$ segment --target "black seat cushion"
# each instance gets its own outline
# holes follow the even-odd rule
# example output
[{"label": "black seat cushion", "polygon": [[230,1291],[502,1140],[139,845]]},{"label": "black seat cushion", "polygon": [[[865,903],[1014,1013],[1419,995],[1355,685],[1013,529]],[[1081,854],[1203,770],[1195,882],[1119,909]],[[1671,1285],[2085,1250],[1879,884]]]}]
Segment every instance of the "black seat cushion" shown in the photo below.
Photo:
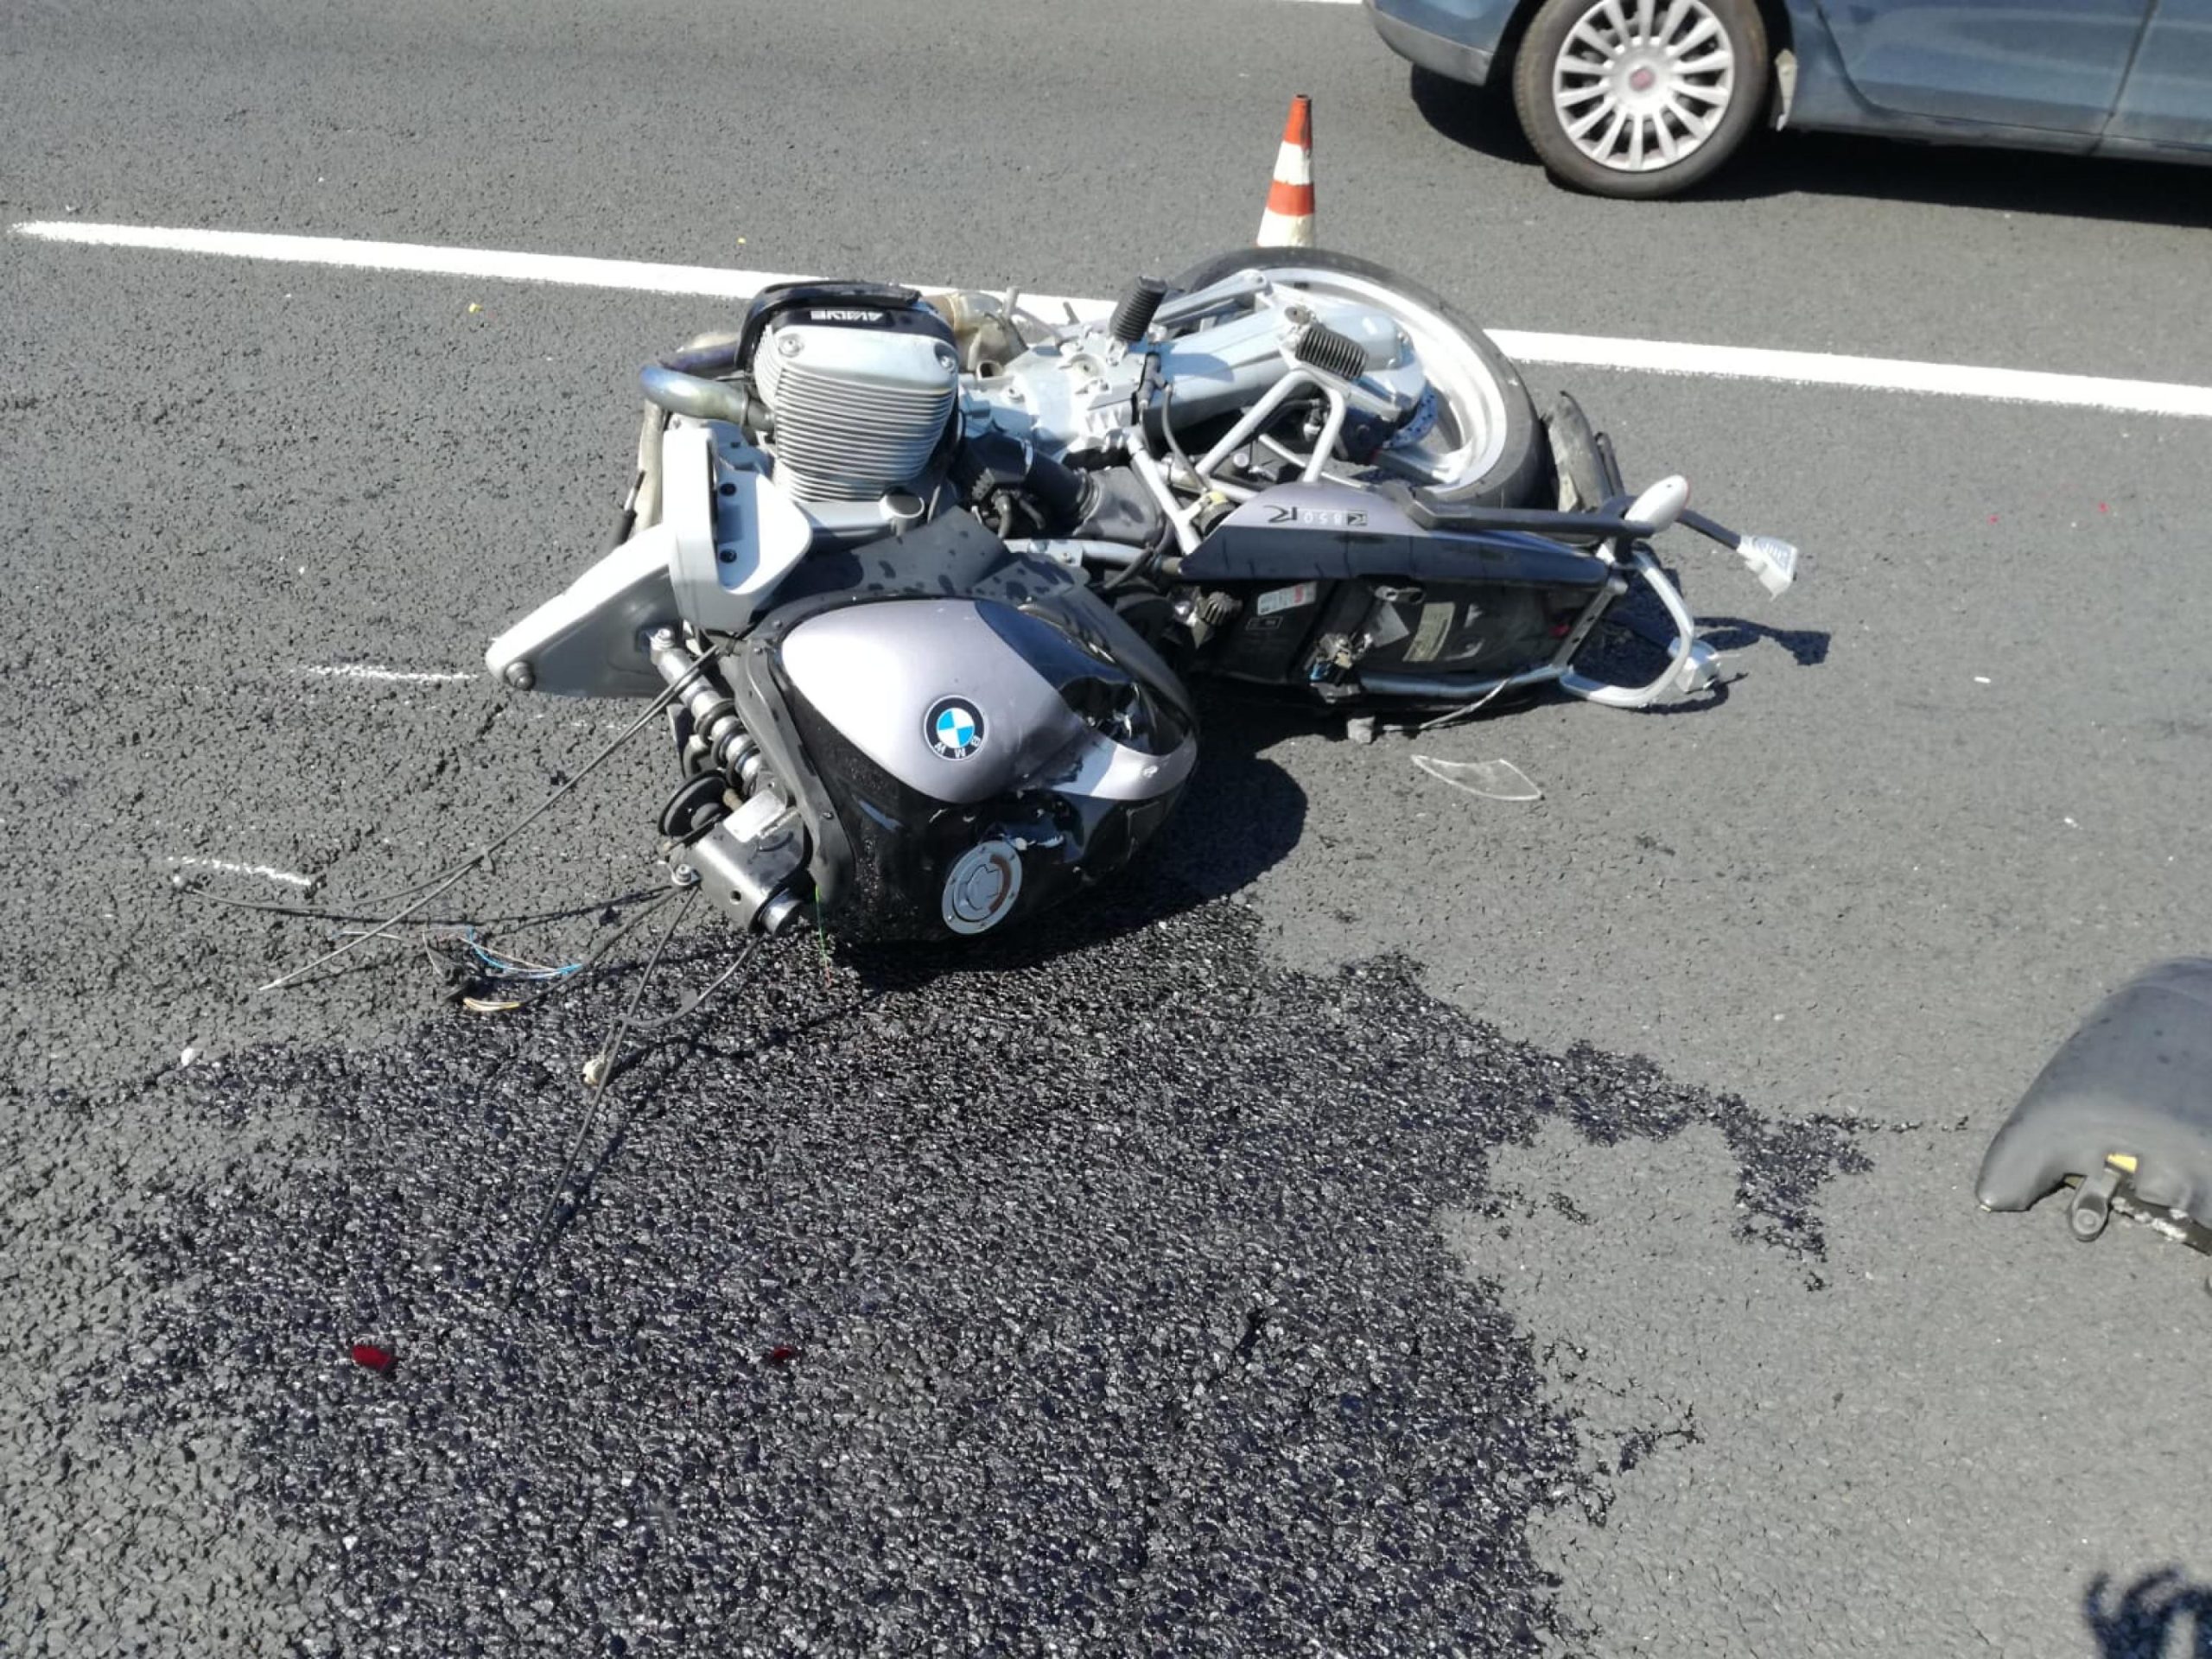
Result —
[{"label": "black seat cushion", "polygon": [[2200,1225],[2212,1224],[2212,957],[2167,962],[2143,974],[2108,998],[2044,1067],[1991,1143],[1977,1180],[1980,1202],[1993,1210],[2024,1210],[2071,1176],[2088,1177],[2116,1154],[2137,1160],[2131,1184],[2135,1197],[2145,1205],[2179,1211]]}]

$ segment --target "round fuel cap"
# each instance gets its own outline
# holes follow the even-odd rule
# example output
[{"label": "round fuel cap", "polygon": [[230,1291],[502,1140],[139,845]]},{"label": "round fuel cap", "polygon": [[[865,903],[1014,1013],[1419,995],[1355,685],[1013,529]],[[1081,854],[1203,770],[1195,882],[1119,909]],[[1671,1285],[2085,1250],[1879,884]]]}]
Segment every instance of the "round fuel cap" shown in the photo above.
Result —
[{"label": "round fuel cap", "polygon": [[978,843],[962,855],[948,871],[943,891],[942,914],[946,925],[958,934],[973,935],[987,931],[1011,913],[1021,888],[1022,866],[1019,851],[1009,842],[995,839]]}]

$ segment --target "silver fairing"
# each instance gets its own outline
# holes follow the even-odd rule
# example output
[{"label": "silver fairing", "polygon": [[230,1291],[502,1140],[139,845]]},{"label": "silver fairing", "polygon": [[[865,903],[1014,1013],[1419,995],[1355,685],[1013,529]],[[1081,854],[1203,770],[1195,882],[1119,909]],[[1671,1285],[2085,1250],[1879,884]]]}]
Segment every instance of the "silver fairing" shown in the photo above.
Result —
[{"label": "silver fairing", "polygon": [[[1148,754],[1094,730],[1024,656],[985,619],[976,601],[915,599],[876,602],[824,613],[792,627],[780,651],[792,687],[868,759],[910,789],[955,806],[977,804],[1025,788],[1045,784],[1103,798],[1133,801],[1164,795],[1181,785],[1195,762],[1196,740],[1188,736],[1167,754]],[[954,755],[931,740],[931,719],[950,702],[973,711],[980,736],[967,753]]]}]

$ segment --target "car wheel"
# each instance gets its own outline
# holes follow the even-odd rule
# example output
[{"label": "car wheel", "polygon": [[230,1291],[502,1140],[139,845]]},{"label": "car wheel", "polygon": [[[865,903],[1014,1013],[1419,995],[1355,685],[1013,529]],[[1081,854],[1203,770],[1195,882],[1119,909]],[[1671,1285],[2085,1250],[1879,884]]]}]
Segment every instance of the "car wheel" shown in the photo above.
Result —
[{"label": "car wheel", "polygon": [[1709,175],[1740,145],[1764,108],[1770,81],[1768,41],[1756,0],[1546,0],[1529,23],[1516,59],[1513,79],[1516,111],[1527,137],[1554,176],[1582,190],[1614,197],[1651,198],[1675,194]]}]

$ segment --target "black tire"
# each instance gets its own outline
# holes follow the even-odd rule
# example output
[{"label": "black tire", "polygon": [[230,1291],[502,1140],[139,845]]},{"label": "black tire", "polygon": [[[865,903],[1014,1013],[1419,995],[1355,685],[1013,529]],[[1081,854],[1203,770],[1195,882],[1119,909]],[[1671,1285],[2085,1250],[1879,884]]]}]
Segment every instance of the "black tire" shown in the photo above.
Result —
[{"label": "black tire", "polygon": [[1243,270],[1319,268],[1363,277],[1400,292],[1415,304],[1435,314],[1459,333],[1494,379],[1503,410],[1503,442],[1497,460],[1482,475],[1446,488],[1420,487],[1414,494],[1436,507],[1544,505],[1553,487],[1549,447],[1519,371],[1480,329],[1435,292],[1375,262],[1316,248],[1234,250],[1199,263],[1176,276],[1170,286],[1176,291],[1194,291]]},{"label": "black tire", "polygon": [[1558,393],[1547,424],[1555,474],[1560,483],[1559,508],[1565,512],[1598,512],[1612,493],[1608,467],[1597,435],[1577,401],[1564,391]]},{"label": "black tire", "polygon": [[[1766,31],[1757,0],[1696,0],[1718,24],[1734,63],[1726,105],[1711,132],[1677,162],[1635,171],[1595,159],[1578,146],[1554,100],[1554,73],[1578,25],[1591,14],[1597,0],[1546,0],[1531,19],[1514,60],[1512,82],[1515,109],[1525,135],[1554,179],[1586,193],[1624,199],[1654,199],[1677,194],[1708,176],[1737,150],[1759,121],[1768,103],[1772,77]],[[1671,140],[1679,143],[1688,130],[1676,121],[1657,115]],[[1639,0],[1619,0],[1618,11],[1640,21]],[[1656,9],[1650,15],[1664,19],[1670,0],[1642,0]],[[1678,38],[1700,21],[1692,14],[1675,30]],[[1625,130],[1618,145],[1624,151],[1634,135]]]}]

